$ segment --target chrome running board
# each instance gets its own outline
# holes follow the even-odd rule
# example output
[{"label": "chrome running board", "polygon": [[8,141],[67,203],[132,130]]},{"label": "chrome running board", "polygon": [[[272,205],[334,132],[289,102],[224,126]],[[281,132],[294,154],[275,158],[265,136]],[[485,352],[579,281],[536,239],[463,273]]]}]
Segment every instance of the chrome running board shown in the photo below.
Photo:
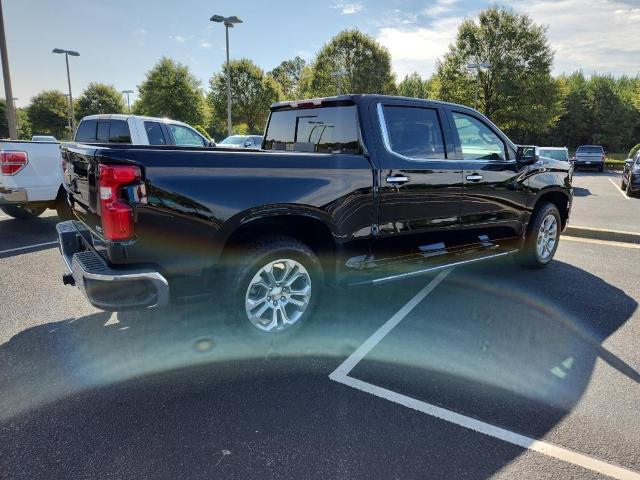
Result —
[{"label": "chrome running board", "polygon": [[476,258],[443,264],[400,274],[391,275],[383,277],[351,283],[349,283],[350,286],[367,285],[377,285],[395,281],[403,280],[407,278],[458,266],[476,263],[509,255],[518,252],[518,249],[513,249],[499,253]]}]

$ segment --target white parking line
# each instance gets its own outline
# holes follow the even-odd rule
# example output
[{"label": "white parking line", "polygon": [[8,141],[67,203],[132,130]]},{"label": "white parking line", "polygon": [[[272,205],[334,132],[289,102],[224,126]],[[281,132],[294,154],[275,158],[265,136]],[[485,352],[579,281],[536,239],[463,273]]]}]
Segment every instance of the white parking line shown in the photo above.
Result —
[{"label": "white parking line", "polygon": [[56,241],[51,241],[53,242],[48,242],[37,244],[21,247],[4,250],[0,251],[0,255],[2,254],[14,252],[18,251],[31,249],[44,246],[46,246],[55,245],[59,243]]},{"label": "white parking line", "polygon": [[616,189],[625,199],[630,200],[630,199],[626,194],[625,192],[621,190],[615,182],[610,178],[608,178],[608,179]]},{"label": "white parking line", "polygon": [[640,480],[640,473],[630,470],[566,448],[519,434],[461,414],[398,393],[349,376],[349,374],[358,363],[429,294],[441,283],[452,270],[442,272],[437,276],[386,322],[328,376],[331,380],[440,419],[526,449],[530,450],[621,480]]}]

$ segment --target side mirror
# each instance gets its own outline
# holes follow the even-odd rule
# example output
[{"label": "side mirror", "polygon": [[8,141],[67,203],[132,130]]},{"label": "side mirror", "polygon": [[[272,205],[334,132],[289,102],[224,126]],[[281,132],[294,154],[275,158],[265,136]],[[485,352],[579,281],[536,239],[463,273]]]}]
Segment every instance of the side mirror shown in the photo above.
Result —
[{"label": "side mirror", "polygon": [[213,140],[209,140],[207,146],[210,147],[215,147],[217,146],[215,140],[211,139]]},{"label": "side mirror", "polygon": [[244,146],[245,148],[252,147],[253,145],[251,140],[247,140],[246,142],[245,140]]},{"label": "side mirror", "polygon": [[625,160],[625,164],[630,167],[634,164],[634,160],[630,158],[629,158]]},{"label": "side mirror", "polygon": [[516,158],[517,162],[524,164],[531,164],[535,163],[540,160],[540,156],[538,147],[534,146],[518,146],[517,151]]}]

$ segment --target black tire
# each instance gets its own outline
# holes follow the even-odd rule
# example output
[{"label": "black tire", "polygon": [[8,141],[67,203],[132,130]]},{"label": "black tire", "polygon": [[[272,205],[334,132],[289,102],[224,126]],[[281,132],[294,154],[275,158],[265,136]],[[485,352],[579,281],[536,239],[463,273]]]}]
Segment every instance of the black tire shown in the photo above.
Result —
[{"label": "black tire", "polygon": [[13,218],[23,220],[32,220],[40,216],[46,209],[46,207],[31,207],[27,205],[4,205],[0,207],[0,208],[5,214]]},{"label": "black tire", "polygon": [[604,170],[604,165],[603,165],[599,167],[598,166],[598,171],[601,172],[605,171]]},{"label": "black tire", "polygon": [[628,190],[627,189],[627,184],[624,180],[624,178],[622,178],[621,185],[621,189],[624,191]]},{"label": "black tire", "polygon": [[[524,243],[522,249],[516,255],[516,261],[521,265],[527,268],[534,269],[538,269],[546,267],[551,261],[556,253],[560,238],[561,222],[561,218],[557,207],[553,204],[542,201],[536,208],[531,218],[528,226]],[[543,222],[549,215],[554,216],[556,221],[556,230],[557,230],[555,242],[549,256],[544,258],[539,255],[537,245],[538,236]]]},{"label": "black tire", "polygon": [[[319,259],[307,245],[293,238],[279,235],[268,235],[255,240],[250,243],[235,249],[231,256],[236,258],[236,263],[241,265],[233,265],[233,258],[227,258],[226,264],[227,274],[227,306],[232,322],[232,328],[241,330],[242,334],[260,338],[270,338],[288,336],[309,322],[324,286],[324,277]],[[306,308],[298,319],[291,325],[269,331],[263,331],[251,321],[245,307],[245,303],[251,281],[258,272],[264,267],[275,261],[289,259],[302,265],[307,271],[310,281],[310,297]],[[276,316],[279,326],[282,322],[282,315],[277,312]],[[293,308],[295,314],[298,308],[290,304],[287,308]]]}]

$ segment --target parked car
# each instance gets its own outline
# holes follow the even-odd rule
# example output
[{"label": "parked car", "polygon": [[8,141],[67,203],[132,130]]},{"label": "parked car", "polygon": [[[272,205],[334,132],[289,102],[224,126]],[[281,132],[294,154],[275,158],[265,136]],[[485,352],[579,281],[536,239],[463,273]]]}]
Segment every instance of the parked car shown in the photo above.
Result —
[{"label": "parked car", "polygon": [[565,147],[539,147],[539,152],[540,156],[554,159],[555,160],[566,162],[570,162],[570,159],[568,149]]},{"label": "parked car", "polygon": [[218,145],[225,148],[245,148],[260,149],[263,141],[263,137],[259,135],[233,135],[228,137],[221,141]]},{"label": "parked car", "polygon": [[57,140],[54,136],[46,135],[33,135],[31,141],[36,142],[57,142]]},{"label": "parked car", "polygon": [[14,218],[24,220],[36,218],[48,208],[56,209],[62,219],[69,219],[68,204],[65,199],[65,191],[62,187],[62,179],[60,145],[57,141],[10,141],[0,141],[0,209],[6,214]]},{"label": "parked car", "polygon": [[622,176],[622,182],[621,187],[629,197],[637,196],[640,192],[640,151],[634,155],[634,157],[626,160]]},{"label": "parked car", "polygon": [[576,170],[580,167],[596,167],[601,173],[604,169],[605,163],[605,153],[603,147],[598,145],[582,145],[577,148],[573,162]]},{"label": "parked car", "polygon": [[[62,184],[62,176],[60,146],[54,137],[34,136],[32,142],[24,141],[0,141],[0,159],[2,170],[0,177],[0,209],[9,216],[20,219],[31,219],[40,215],[48,208],[55,208],[62,219],[69,218],[68,204]],[[108,114],[87,116],[82,119],[76,131],[75,141],[86,143],[120,143],[136,145],[171,145],[183,147],[208,147],[215,146],[215,142],[207,139],[189,125],[171,119],[119,114]],[[44,138],[54,139],[49,141]]]},{"label": "parked car", "polygon": [[471,108],[449,103],[378,95],[347,95],[337,97],[272,104],[263,151],[183,149],[73,144],[62,147],[67,167],[64,182],[75,220],[57,224],[62,257],[69,271],[63,278],[65,284],[76,284],[94,306],[107,310],[160,307],[178,299],[215,297],[250,332],[281,332],[303,323],[311,314],[325,283],[350,285],[394,281],[456,265],[513,255],[526,267],[542,268],[552,260],[570,213],[572,193],[567,163],[540,157],[535,147],[516,147],[490,120]]},{"label": "parked car", "polygon": [[215,142],[206,138],[192,127],[185,123],[170,119],[132,115],[116,114],[104,114],[84,117],[79,124],[74,138],[75,142],[90,143],[119,143],[139,145],[164,145],[208,147],[215,146]]}]

